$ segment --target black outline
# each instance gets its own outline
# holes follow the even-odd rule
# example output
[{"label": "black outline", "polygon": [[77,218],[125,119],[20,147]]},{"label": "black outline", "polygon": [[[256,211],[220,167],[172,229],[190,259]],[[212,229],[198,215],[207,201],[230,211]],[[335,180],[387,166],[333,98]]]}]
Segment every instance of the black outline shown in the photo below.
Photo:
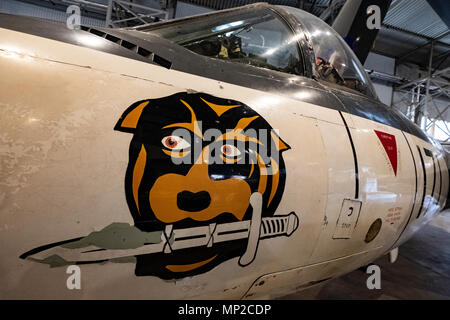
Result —
[{"label": "black outline", "polygon": [[401,131],[407,143],[412,159],[414,165],[415,179],[415,188],[413,204],[411,211],[406,224],[401,232],[398,237],[393,244],[391,248],[391,250],[400,239],[404,232],[407,228],[414,212],[417,196],[418,187],[418,183],[417,168],[415,158],[408,140],[404,132],[402,131]]},{"label": "black outline", "polygon": [[233,230],[218,232],[217,234],[218,236],[222,235],[233,234],[245,232],[249,232],[249,228],[243,229]]},{"label": "black outline", "polygon": [[202,238],[206,238],[208,236],[205,234],[200,234],[202,235],[196,235],[182,237],[176,238],[174,239],[180,241],[187,240],[198,239]]},{"label": "black outline", "polygon": [[49,249],[53,247],[62,245],[68,243],[77,241],[82,239],[85,237],[77,237],[79,238],[68,239],[70,240],[65,240],[40,246],[26,252],[19,256],[19,258],[24,259],[39,252]]},{"label": "black outline", "polygon": [[357,157],[355,148],[351,134],[350,130],[344,117],[341,111],[338,111],[341,117],[346,128],[347,132],[350,142],[353,154],[355,169],[355,199],[359,199],[359,174]]},{"label": "black outline", "polygon": [[[431,198],[434,199],[434,193],[436,178],[436,169],[434,160],[434,156],[432,152],[428,149],[424,147],[423,147],[425,155],[431,158],[432,158],[433,166],[433,183],[432,190],[430,194]],[[424,216],[427,214],[430,204],[430,202],[429,201],[425,209]]]},{"label": "black outline", "polygon": [[434,199],[434,195],[436,180],[436,170],[435,159],[434,155],[432,155],[433,165],[433,185],[431,195]]},{"label": "black outline", "polygon": [[438,163],[439,171],[439,190],[438,197],[437,201],[440,206],[440,200],[442,188],[442,173],[440,165],[439,158],[436,158],[436,162]]},{"label": "black outline", "polygon": [[417,146],[417,150],[418,150],[421,162],[421,164],[423,172],[423,181],[424,179],[423,187],[423,191],[421,203],[416,219],[417,219],[420,217],[423,207],[426,194],[426,184],[427,180],[426,171],[424,160],[419,146]]}]

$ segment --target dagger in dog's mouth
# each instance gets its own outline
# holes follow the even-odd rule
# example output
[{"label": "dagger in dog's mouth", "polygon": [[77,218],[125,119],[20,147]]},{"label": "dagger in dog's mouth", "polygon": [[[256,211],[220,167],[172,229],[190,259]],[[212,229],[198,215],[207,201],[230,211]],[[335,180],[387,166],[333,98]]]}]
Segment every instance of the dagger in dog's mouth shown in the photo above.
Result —
[{"label": "dagger in dog's mouth", "polygon": [[[60,266],[70,264],[95,263],[136,256],[158,253],[170,254],[185,249],[203,247],[210,248],[215,245],[231,241],[248,239],[244,253],[239,257],[239,265],[246,266],[254,260],[258,246],[259,240],[272,237],[289,236],[296,230],[299,224],[297,215],[293,212],[289,214],[262,218],[263,198],[260,193],[256,192],[250,196],[250,205],[253,209],[251,220],[225,223],[215,223],[189,228],[175,229],[172,224],[166,226],[164,230],[160,231],[145,232],[125,223],[113,223],[100,231],[92,233],[85,237],[68,240],[36,248],[21,255],[21,259],[27,259],[55,266]],[[205,265],[213,261],[218,256],[217,254],[186,264],[168,264],[167,269],[176,272],[188,271]],[[133,240],[127,242],[122,239]]]},{"label": "dagger in dog's mouth", "polygon": [[[259,240],[261,227],[262,207],[263,198],[261,194],[256,192],[251,195],[249,203],[252,208],[252,218],[248,230],[248,241],[246,250],[239,260],[239,265],[244,266],[249,264],[255,259],[257,247]],[[183,272],[190,271],[203,266],[214,260],[217,256],[217,254],[211,257],[194,263],[179,265],[166,265],[166,269],[167,269],[173,272]],[[213,225],[214,230],[210,230],[210,234],[207,246],[211,247],[214,242],[214,236],[217,225]],[[172,235],[172,225],[167,225],[164,234],[167,240]],[[166,248],[164,252],[168,253],[167,246],[171,247],[170,241],[167,241]],[[236,234],[245,229],[237,229]],[[229,235],[233,234],[233,230],[229,230]],[[181,237],[173,239],[175,241]]]}]

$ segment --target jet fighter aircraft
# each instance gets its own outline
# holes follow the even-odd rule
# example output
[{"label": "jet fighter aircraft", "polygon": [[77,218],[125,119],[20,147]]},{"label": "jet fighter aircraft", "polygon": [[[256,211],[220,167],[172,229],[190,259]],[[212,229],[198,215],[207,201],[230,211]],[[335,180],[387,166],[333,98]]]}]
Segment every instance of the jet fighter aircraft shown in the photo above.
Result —
[{"label": "jet fighter aircraft", "polygon": [[[323,283],[367,264],[397,248],[441,211],[446,204],[449,186],[448,169],[442,147],[402,114],[380,102],[361,63],[342,37],[323,21],[299,9],[260,3],[228,10],[130,28],[118,29],[86,27],[73,31],[56,22],[0,14],[0,121],[1,125],[0,234],[1,251],[0,297],[5,298],[29,298],[234,299],[273,298]],[[68,266],[79,266],[82,290],[67,290]]]}]

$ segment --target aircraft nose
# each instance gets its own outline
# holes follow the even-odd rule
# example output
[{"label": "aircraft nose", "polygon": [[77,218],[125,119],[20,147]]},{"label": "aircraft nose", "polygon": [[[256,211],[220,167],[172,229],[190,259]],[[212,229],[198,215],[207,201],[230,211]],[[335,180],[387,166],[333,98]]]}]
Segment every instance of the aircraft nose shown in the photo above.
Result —
[{"label": "aircraft nose", "polygon": [[206,191],[202,191],[195,193],[188,191],[183,191],[177,194],[177,204],[178,208],[185,211],[194,212],[200,211],[206,209],[211,204],[211,199],[210,194]]}]

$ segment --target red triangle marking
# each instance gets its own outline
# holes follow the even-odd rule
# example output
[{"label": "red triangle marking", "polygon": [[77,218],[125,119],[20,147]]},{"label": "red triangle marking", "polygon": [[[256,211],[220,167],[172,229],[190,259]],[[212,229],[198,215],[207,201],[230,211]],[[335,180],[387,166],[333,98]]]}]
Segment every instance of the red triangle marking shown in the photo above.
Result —
[{"label": "red triangle marking", "polygon": [[394,135],[379,131],[375,130],[374,130],[383,146],[387,154],[393,169],[395,175],[396,177],[397,171],[397,149],[396,140]]}]

